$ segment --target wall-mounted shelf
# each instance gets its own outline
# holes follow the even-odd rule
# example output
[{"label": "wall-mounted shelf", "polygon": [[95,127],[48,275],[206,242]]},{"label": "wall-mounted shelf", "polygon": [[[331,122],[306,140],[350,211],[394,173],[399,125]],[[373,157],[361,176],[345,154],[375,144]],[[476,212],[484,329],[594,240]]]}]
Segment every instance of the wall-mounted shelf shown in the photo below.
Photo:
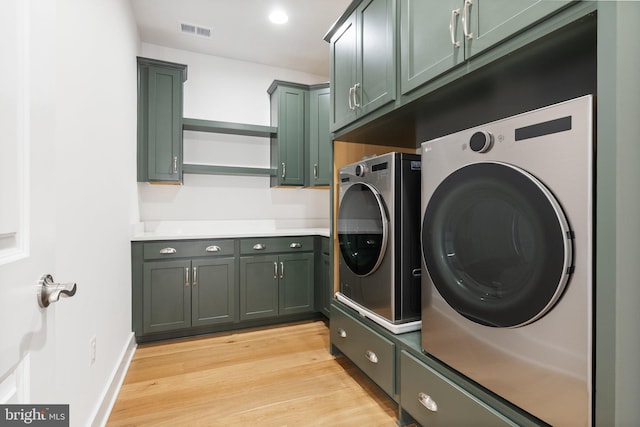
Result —
[{"label": "wall-mounted shelf", "polygon": [[235,166],[202,165],[194,164],[183,164],[183,172],[193,174],[224,175],[263,175],[270,176],[276,173],[276,169]]},{"label": "wall-mounted shelf", "polygon": [[[277,127],[237,123],[216,121],[188,118],[182,118],[182,127],[183,131],[191,131],[248,136],[255,137],[269,138],[277,136]],[[264,168],[237,166],[207,165],[197,164],[183,164],[183,172],[191,174],[222,175],[249,175],[268,176],[275,175],[277,169],[269,168]]]},{"label": "wall-mounted shelf", "polygon": [[269,138],[277,135],[277,128],[269,126],[256,125],[237,123],[205,120],[189,118],[182,118],[182,130],[227,134],[261,137],[265,137]]}]

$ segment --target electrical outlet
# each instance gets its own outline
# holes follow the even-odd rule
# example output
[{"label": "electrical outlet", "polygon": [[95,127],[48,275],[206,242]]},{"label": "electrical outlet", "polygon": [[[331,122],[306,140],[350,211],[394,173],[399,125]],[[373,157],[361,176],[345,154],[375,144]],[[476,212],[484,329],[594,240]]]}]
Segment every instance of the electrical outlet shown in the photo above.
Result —
[{"label": "electrical outlet", "polygon": [[90,365],[91,367],[94,363],[96,359],[96,336],[93,336],[90,340]]}]

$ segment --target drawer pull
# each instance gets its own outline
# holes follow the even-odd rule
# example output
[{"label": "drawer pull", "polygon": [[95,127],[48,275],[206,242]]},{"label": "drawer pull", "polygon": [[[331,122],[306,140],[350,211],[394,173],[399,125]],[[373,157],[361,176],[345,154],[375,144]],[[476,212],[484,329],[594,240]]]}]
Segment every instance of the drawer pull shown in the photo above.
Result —
[{"label": "drawer pull", "polygon": [[424,407],[433,412],[436,412],[438,409],[437,403],[428,395],[426,393],[420,392],[418,395],[418,399],[419,401]]},{"label": "drawer pull", "polygon": [[294,242],[290,244],[290,248],[301,248],[302,246],[302,244],[300,243]]},{"label": "drawer pull", "polygon": [[253,247],[254,250],[262,250],[266,249],[266,245],[265,245],[258,243],[256,244],[254,244]]},{"label": "drawer pull", "polygon": [[212,245],[205,248],[206,252],[217,252],[221,251],[221,248],[219,246],[215,245]]},{"label": "drawer pull", "polygon": [[341,338],[345,338],[347,337],[347,333],[344,329],[340,328],[338,330],[338,334]]},{"label": "drawer pull", "polygon": [[178,251],[176,249],[171,247],[167,247],[160,250],[160,254],[174,254]]},{"label": "drawer pull", "polygon": [[368,349],[365,353],[365,356],[370,362],[375,364],[378,363],[378,359],[377,355],[373,352],[369,350]]}]

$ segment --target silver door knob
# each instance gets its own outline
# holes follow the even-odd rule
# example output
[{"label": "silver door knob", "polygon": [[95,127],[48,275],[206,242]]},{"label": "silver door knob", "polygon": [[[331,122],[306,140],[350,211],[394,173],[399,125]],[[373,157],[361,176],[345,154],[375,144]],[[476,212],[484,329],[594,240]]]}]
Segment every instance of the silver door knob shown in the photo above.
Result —
[{"label": "silver door knob", "polygon": [[52,303],[58,301],[60,297],[70,297],[76,294],[77,287],[76,283],[63,283],[65,284],[55,283],[52,275],[46,274],[41,277],[38,284],[37,293],[38,305],[43,308],[47,307]]}]

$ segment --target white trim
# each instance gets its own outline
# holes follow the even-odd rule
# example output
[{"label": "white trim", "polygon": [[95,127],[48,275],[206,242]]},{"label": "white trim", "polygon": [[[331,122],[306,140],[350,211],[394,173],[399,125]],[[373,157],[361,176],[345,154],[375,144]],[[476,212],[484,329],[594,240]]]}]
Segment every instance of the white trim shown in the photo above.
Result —
[{"label": "white trim", "polygon": [[110,380],[106,386],[101,401],[94,414],[90,419],[92,418],[91,427],[105,427],[119,393],[137,346],[135,339],[135,335],[131,332],[128,342],[126,343],[121,356],[120,361],[116,366],[111,376]]},{"label": "white trim", "polygon": [[349,298],[340,292],[335,292],[335,298],[339,301],[357,311],[360,316],[368,318],[388,330],[394,334],[400,334],[420,330],[422,325],[421,320],[414,321],[403,323],[392,323],[388,320],[380,316]]}]

